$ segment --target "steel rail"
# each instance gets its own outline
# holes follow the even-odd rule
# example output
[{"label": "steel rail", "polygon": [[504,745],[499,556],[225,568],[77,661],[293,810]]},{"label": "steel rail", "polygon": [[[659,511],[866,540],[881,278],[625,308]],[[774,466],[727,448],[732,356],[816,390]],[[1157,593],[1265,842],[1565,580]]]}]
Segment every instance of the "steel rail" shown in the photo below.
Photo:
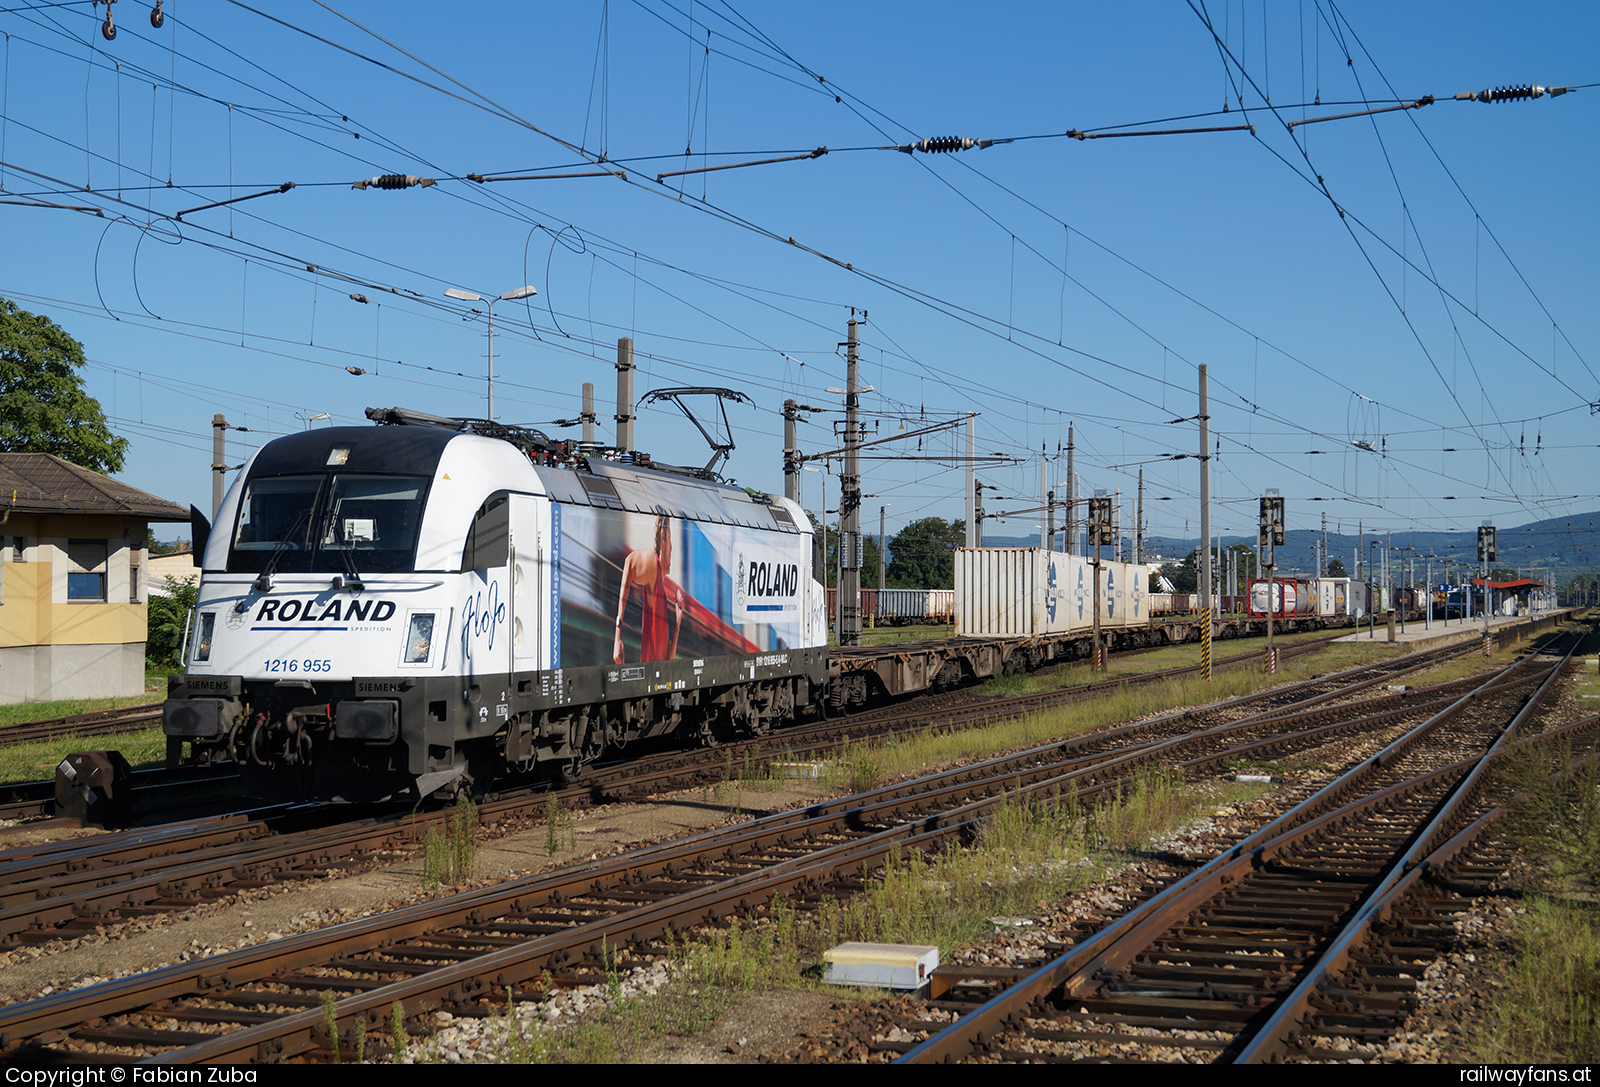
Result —
[{"label": "steel rail", "polygon": [[[330,1016],[338,1026],[343,1044],[349,1044],[357,1017],[376,1029],[396,1000],[411,1015],[486,993],[490,983],[503,988],[528,983],[551,965],[564,965],[584,956],[599,961],[606,946],[675,934],[693,922],[713,922],[732,913],[753,913],[777,896],[806,883],[816,888],[842,877],[865,881],[893,850],[932,849],[975,827],[1003,798],[990,798],[888,828],[808,857],[789,860],[757,873],[740,876],[681,897],[589,923],[573,929],[337,1000],[332,1011],[310,1010],[150,1058],[152,1063],[185,1064],[287,1059],[331,1046],[325,1034]],[[1393,795],[1421,788],[1465,766],[1456,763],[1414,781],[1402,782],[1386,791]],[[1313,820],[1317,827],[1349,817],[1349,806]],[[1022,787],[1022,793],[1039,793],[1060,783],[1046,780]]]},{"label": "steel rail", "polygon": [[[1305,1018],[1311,1013],[1310,1003],[1315,993],[1332,977],[1347,968],[1350,952],[1365,940],[1375,922],[1386,913],[1403,888],[1412,887],[1431,861],[1449,827],[1459,822],[1468,804],[1475,801],[1487,777],[1489,765],[1508,749],[1512,740],[1550,691],[1551,685],[1568,667],[1582,640],[1573,638],[1573,644],[1548,677],[1459,784],[1442,807],[1416,837],[1414,844],[1401,855],[1373,888],[1358,913],[1289,992],[1279,1000],[1272,1014],[1236,1056],[1233,1063],[1244,1064],[1281,1060],[1291,1048]],[[1480,820],[1473,825],[1481,829],[1489,824]],[[1463,845],[1459,843],[1451,855]]]},{"label": "steel rail", "polygon": [[1261,828],[1071,950],[911,1049],[896,1063],[924,1063],[960,1059],[1022,1009],[1066,985],[1112,963],[1114,956],[1130,957],[1151,938],[1212,897],[1225,884],[1262,865],[1269,853],[1301,840],[1309,827],[1330,823],[1334,816],[1364,802],[1358,800],[1318,816],[1394,764],[1441,726],[1461,713],[1475,698],[1490,691],[1505,674],[1522,669],[1524,662],[1518,661],[1335,780],[1267,826]]}]

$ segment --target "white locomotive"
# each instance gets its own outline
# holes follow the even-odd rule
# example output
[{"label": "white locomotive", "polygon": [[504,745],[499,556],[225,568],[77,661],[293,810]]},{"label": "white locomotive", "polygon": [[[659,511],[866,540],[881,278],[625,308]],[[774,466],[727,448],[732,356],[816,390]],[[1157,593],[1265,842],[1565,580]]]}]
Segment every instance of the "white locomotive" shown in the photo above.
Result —
[{"label": "white locomotive", "polygon": [[203,570],[183,676],[172,677],[162,719],[172,759],[186,742],[199,759],[233,755],[253,795],[351,801],[418,799],[478,788],[511,770],[548,769],[568,776],[606,749],[669,732],[703,739],[760,732],[813,704],[827,678],[825,596],[811,576],[812,529],[798,504],[723,484],[702,471],[651,465],[647,455],[577,449],[532,430],[390,409],[368,409],[377,427],[316,430],[277,439],[255,453],[217,512],[217,528],[196,544]]}]

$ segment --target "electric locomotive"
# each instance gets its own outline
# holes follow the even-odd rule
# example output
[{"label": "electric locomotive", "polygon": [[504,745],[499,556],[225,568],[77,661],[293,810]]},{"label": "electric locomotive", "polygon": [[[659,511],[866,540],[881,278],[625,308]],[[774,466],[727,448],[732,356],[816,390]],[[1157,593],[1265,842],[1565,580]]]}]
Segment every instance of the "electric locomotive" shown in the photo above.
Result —
[{"label": "electric locomotive", "polygon": [[708,471],[654,464],[647,455],[557,442],[534,430],[392,409],[368,409],[377,426],[314,430],[273,440],[253,455],[219,508],[215,529],[197,520],[195,545],[203,570],[181,676],[172,676],[162,718],[170,758],[235,759],[251,796],[337,801],[416,800],[483,788],[506,772],[546,770],[569,779],[588,761],[637,739],[672,734],[712,743],[722,736],[755,735],[814,706],[828,677],[825,595],[811,576],[812,529],[797,503],[723,484]]}]

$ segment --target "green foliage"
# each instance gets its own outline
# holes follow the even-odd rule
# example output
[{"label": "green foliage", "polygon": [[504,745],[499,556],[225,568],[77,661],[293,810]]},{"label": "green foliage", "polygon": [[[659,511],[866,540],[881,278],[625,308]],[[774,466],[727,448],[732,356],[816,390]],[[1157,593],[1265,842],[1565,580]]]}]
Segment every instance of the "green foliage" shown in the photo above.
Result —
[{"label": "green foliage", "polygon": [[0,297],[0,452],[45,452],[99,472],[114,473],[123,467],[128,441],[111,433],[99,402],[84,392],[82,378],[75,372],[86,364],[82,345],[48,318],[28,312]]},{"label": "green foliage", "polygon": [[887,569],[887,580],[890,587],[945,589],[954,588],[954,551],[965,545],[965,521],[930,517],[911,522],[889,541],[888,548],[892,557]]},{"label": "green foliage", "polygon": [[187,547],[187,541],[181,540],[170,543],[157,540],[152,529],[147,529],[146,548],[151,555],[168,555],[177,553]]},{"label": "green foliage", "polygon": [[181,579],[170,577],[166,578],[167,596],[152,594],[148,597],[146,657],[149,665],[159,668],[182,669],[181,658],[184,628],[197,601],[197,578],[192,575]]},{"label": "green foliage", "polygon": [[1327,571],[1327,576],[1331,578],[1344,578],[1349,576],[1346,568],[1341,558],[1334,557],[1329,560]]},{"label": "green foliage", "polygon": [[[89,737],[70,735],[44,741],[0,745],[0,783],[9,783],[51,780],[56,766],[66,755],[83,750],[107,747],[113,743],[135,770],[161,766],[165,763],[166,738],[159,724],[152,728],[114,737]],[[46,712],[40,708],[49,704],[25,704],[5,708],[23,710],[16,718],[20,721],[44,719],[102,708],[110,708],[110,704],[139,704],[149,696],[134,699],[95,700],[99,705],[75,705],[63,712]]]},{"label": "green foliage", "polygon": [[1166,562],[1160,568],[1160,574],[1173,584],[1173,591],[1177,593],[1192,593],[1196,591],[1198,576],[1193,560],[1195,552],[1182,563]]},{"label": "green foliage", "polygon": [[336,1009],[336,999],[334,993],[330,990],[324,990],[319,996],[320,1003],[329,1037],[329,1044],[332,1050],[334,1064],[342,1064]]},{"label": "green foliage", "polygon": [[433,826],[428,827],[424,840],[423,877],[426,885],[437,886],[470,878],[475,868],[477,849],[476,833],[480,822],[476,806],[466,792],[458,795],[455,809],[446,819],[444,832]]},{"label": "green foliage", "polygon": [[394,1063],[401,1063],[409,1047],[409,1040],[405,1025],[405,1015],[402,1003],[397,999],[392,1005],[390,1031]]},{"label": "green foliage", "polygon": [[[1176,593],[1194,593],[1199,591],[1200,548],[1191,550],[1180,563],[1168,562],[1161,566],[1160,573],[1172,582]],[[1226,549],[1211,548],[1213,571],[1219,574],[1227,569],[1226,562],[1230,553],[1237,553],[1241,581],[1258,576],[1262,573],[1254,547],[1242,542],[1229,545]]]},{"label": "green foliage", "polygon": [[545,813],[547,855],[554,856],[561,848],[575,849],[575,832],[571,816],[561,806],[553,793],[547,801]]}]

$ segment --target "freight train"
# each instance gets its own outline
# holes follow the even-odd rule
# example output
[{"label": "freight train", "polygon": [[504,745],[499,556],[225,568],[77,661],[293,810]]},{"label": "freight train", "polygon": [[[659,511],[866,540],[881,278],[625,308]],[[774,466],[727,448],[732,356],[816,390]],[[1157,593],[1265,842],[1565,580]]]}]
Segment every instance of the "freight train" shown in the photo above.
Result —
[{"label": "freight train", "polygon": [[[949,624],[953,622],[954,610],[954,589],[885,589],[861,588],[860,593],[860,613],[862,621],[877,625],[934,624]],[[828,588],[827,593],[829,621],[837,615],[837,588]]]},{"label": "freight train", "polygon": [[759,733],[814,708],[828,676],[826,594],[811,576],[811,523],[797,503],[723,484],[706,471],[655,464],[646,454],[579,448],[530,429],[388,409],[368,409],[375,426],[315,430],[270,441],[249,460],[210,525],[195,525],[202,574],[183,675],[171,677],[162,717],[170,755],[188,743],[192,757],[236,760],[251,795],[329,801],[415,800],[476,789],[513,770],[570,777],[603,751],[662,734],[704,740]]},{"label": "freight train", "polygon": [[1266,579],[1251,580],[1248,587],[1249,615],[1253,618],[1266,618],[1270,609],[1272,618],[1318,617],[1328,619],[1348,617],[1359,623],[1375,616],[1385,616],[1391,612],[1408,620],[1421,618],[1427,611],[1426,590],[1395,588],[1348,578],[1314,577],[1274,577],[1270,582]]},{"label": "freight train", "polygon": [[170,758],[237,762],[248,795],[324,801],[410,801],[480,791],[513,772],[570,780],[600,755],[652,737],[699,744],[764,733],[775,725],[835,708],[1088,654],[1095,617],[1115,648],[1165,644],[1195,636],[1182,622],[1157,625],[1146,567],[1026,549],[959,549],[954,590],[885,590],[869,600],[878,621],[952,622],[957,637],[942,649],[877,661],[827,647],[832,595],[811,576],[814,530],[797,503],[724,484],[707,470],[660,465],[643,452],[577,446],[526,428],[391,409],[368,409],[375,426],[316,430],[277,439],[255,453],[218,509],[215,530],[195,511],[195,546],[203,574],[184,650],[186,674],[171,677],[162,716]]}]

